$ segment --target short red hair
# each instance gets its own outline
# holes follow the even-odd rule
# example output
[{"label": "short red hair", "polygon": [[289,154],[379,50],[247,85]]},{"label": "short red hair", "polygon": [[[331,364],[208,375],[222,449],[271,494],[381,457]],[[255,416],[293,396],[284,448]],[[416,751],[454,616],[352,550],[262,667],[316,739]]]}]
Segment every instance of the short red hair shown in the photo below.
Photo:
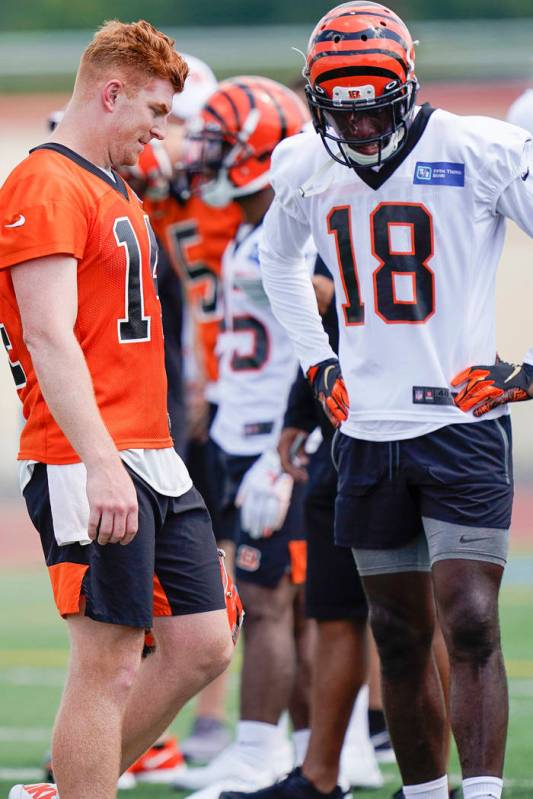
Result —
[{"label": "short red hair", "polygon": [[174,41],[145,20],[129,23],[123,23],[118,20],[105,21],[97,31],[82,55],[78,74],[82,79],[93,78],[107,68],[114,68],[124,74],[126,79],[137,87],[154,78],[158,78],[169,81],[177,94],[182,91],[189,69],[185,61],[174,48]]}]

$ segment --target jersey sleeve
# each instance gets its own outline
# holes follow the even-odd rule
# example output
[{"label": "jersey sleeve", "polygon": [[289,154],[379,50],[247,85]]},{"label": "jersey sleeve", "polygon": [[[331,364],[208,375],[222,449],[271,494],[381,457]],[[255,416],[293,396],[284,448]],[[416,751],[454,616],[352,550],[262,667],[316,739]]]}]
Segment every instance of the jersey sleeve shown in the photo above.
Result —
[{"label": "jersey sleeve", "polygon": [[479,136],[475,145],[477,152],[469,165],[471,169],[479,172],[475,184],[478,198],[484,205],[488,204],[492,213],[498,213],[498,203],[501,196],[515,179],[519,178],[527,168],[526,164],[528,143],[531,138],[531,134],[519,127],[497,120],[487,120],[483,118],[476,118],[474,125],[479,126],[478,132]]},{"label": "jersey sleeve", "polygon": [[19,172],[15,169],[0,192],[0,270],[26,261],[52,255],[69,255],[81,260],[85,249],[88,232],[88,221],[77,198],[76,189],[57,176],[42,174],[37,170],[24,170],[24,161]]},{"label": "jersey sleeve", "polygon": [[271,304],[274,315],[285,328],[304,371],[320,361],[335,356],[330,346],[319,315],[316,298],[311,280],[309,261],[305,256],[306,247],[310,234],[309,225],[290,216],[281,201],[276,197],[265,217],[260,246],[260,258],[263,283]]},{"label": "jersey sleeve", "polygon": [[533,142],[529,140],[524,148],[520,169],[520,175],[513,180],[499,196],[496,211],[506,217],[511,219],[527,234],[533,237]]},{"label": "jersey sleeve", "polygon": [[302,205],[302,199],[297,179],[294,173],[294,160],[297,155],[296,147],[300,139],[304,140],[304,134],[298,134],[283,141],[275,148],[272,158],[270,174],[270,180],[278,202],[289,216],[305,224],[306,215]]}]

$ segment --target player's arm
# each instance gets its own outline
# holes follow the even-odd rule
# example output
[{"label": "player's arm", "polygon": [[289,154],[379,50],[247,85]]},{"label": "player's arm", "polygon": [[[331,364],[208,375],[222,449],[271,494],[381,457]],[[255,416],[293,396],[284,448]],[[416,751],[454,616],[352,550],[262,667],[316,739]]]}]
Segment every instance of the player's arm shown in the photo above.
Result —
[{"label": "player's arm", "polygon": [[10,270],[23,325],[23,333],[43,396],[54,418],[87,468],[87,492],[90,510],[88,535],[94,540],[97,536],[99,543],[129,543],[137,531],[137,502],[135,488],[121,461],[114,443],[105,426],[96,403],[91,377],[82,351],[74,333],[77,311],[77,261],[70,256],[50,256],[20,263]]},{"label": "player's arm", "polygon": [[348,417],[348,398],[337,358],[330,345],[319,314],[312,278],[302,255],[310,235],[309,226],[288,214],[279,200],[275,198],[264,220],[260,250],[260,259],[263,283],[275,316],[285,328],[316,397],[321,403],[332,424],[337,426]]},{"label": "player's arm", "polygon": [[[453,378],[452,385],[461,389],[455,398],[456,405],[465,412],[472,410],[476,417],[482,416],[497,406],[511,402],[527,400],[533,398],[533,347],[525,355],[523,363],[518,365],[502,361],[498,358],[495,364],[472,365]],[[527,234],[533,238],[533,141],[525,141],[520,160],[518,157],[514,177],[499,195],[494,207],[495,212],[512,220]]]}]

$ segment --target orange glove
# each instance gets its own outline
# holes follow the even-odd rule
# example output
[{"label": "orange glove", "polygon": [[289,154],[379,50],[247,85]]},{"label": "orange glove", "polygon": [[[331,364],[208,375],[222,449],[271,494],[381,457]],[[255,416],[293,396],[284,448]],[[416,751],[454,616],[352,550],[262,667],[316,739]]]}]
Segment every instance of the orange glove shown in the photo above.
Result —
[{"label": "orange glove", "polygon": [[457,394],[454,400],[455,404],[463,411],[468,411],[474,407],[474,416],[479,417],[496,407],[509,402],[514,402],[527,400],[533,398],[533,365],[527,364],[516,365],[499,360],[495,364],[469,367],[452,379],[452,386],[457,387],[464,383],[468,384]]},{"label": "orange glove", "polygon": [[315,397],[320,403],[326,415],[333,426],[337,427],[348,418],[349,402],[348,393],[341,373],[339,361],[335,358],[330,358],[310,367],[307,373],[307,378],[312,388]]}]

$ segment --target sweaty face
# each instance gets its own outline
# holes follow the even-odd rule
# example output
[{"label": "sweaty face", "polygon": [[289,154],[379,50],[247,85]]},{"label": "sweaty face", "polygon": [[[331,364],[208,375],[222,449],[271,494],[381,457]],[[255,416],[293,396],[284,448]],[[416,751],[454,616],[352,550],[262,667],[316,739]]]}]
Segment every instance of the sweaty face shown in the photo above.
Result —
[{"label": "sweaty face", "polygon": [[110,161],[115,166],[134,166],[145,145],[153,138],[161,140],[165,138],[167,126],[167,118],[170,112],[173,94],[173,88],[170,82],[155,77],[129,98],[124,90],[120,92],[116,100],[110,145]]},{"label": "sweaty face", "polygon": [[391,135],[394,131],[392,108],[379,109],[370,109],[357,111],[351,110],[327,111],[325,115],[328,125],[333,128],[338,137],[360,152],[366,155],[373,155],[378,151],[379,145],[376,141],[378,137]]}]

